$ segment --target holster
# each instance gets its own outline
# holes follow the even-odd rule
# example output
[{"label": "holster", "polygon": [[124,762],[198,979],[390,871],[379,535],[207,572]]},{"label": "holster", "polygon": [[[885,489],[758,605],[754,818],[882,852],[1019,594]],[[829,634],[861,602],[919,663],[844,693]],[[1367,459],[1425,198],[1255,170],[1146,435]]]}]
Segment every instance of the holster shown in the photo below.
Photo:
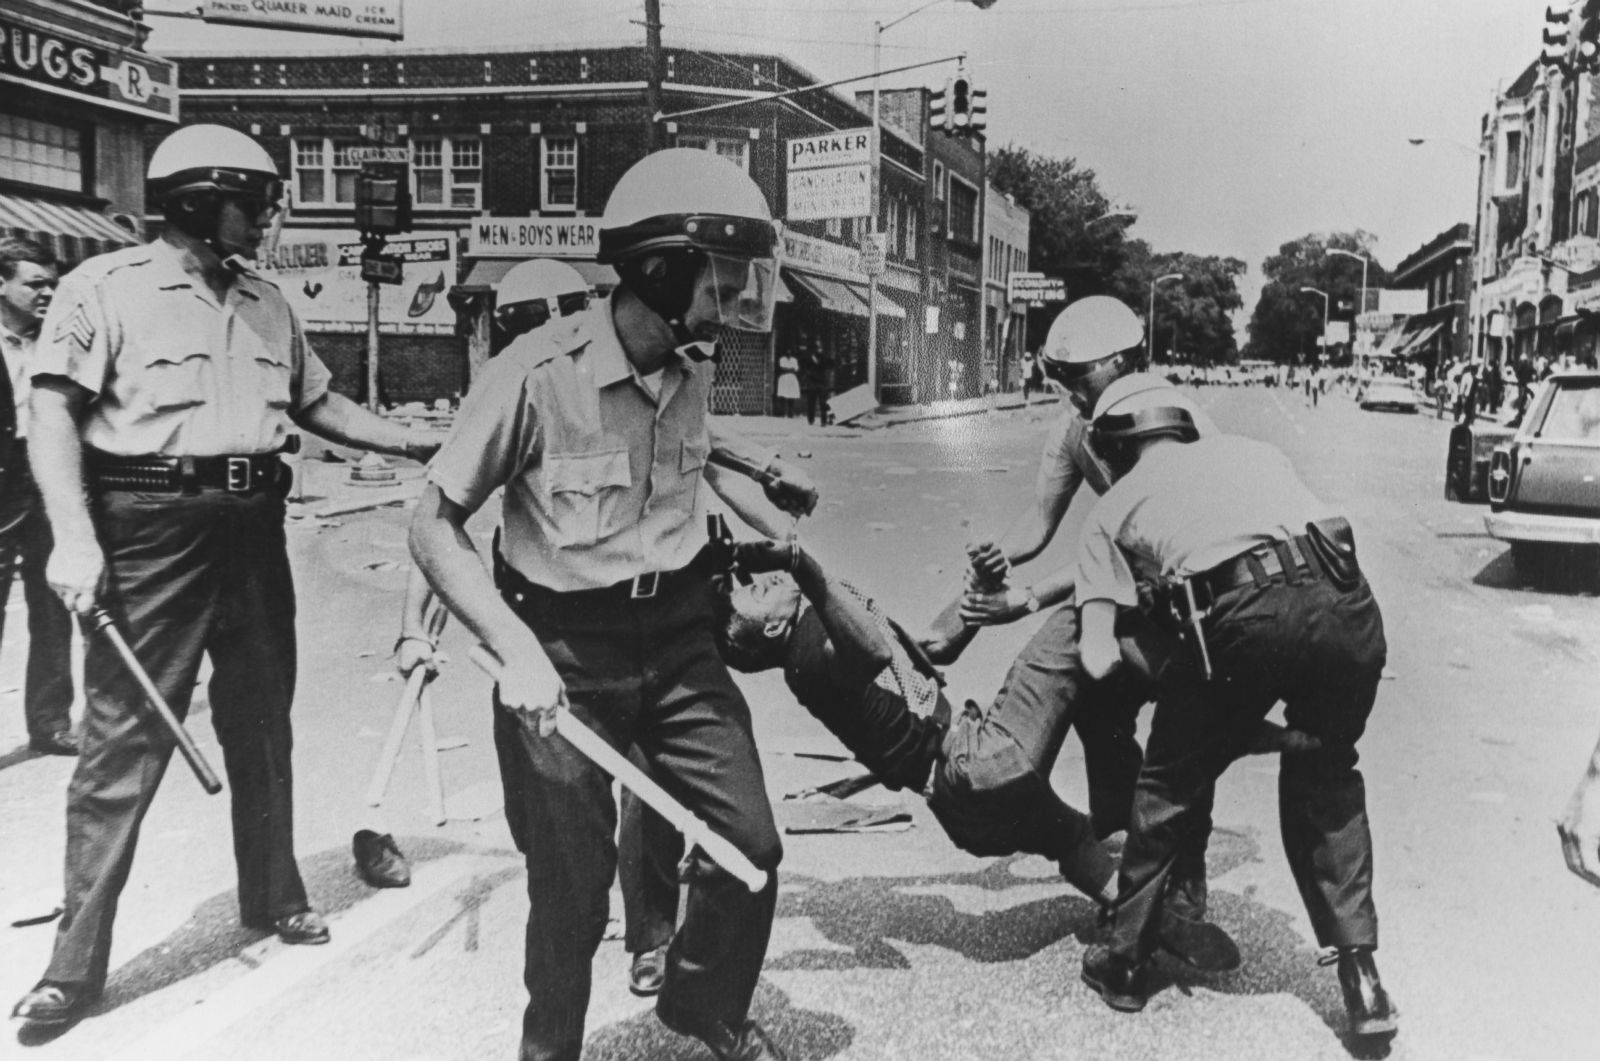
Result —
[{"label": "holster", "polygon": [[1362,581],[1352,529],[1349,521],[1340,515],[1308,523],[1306,527],[1306,538],[1330,581],[1341,591],[1348,592],[1355,589]]}]

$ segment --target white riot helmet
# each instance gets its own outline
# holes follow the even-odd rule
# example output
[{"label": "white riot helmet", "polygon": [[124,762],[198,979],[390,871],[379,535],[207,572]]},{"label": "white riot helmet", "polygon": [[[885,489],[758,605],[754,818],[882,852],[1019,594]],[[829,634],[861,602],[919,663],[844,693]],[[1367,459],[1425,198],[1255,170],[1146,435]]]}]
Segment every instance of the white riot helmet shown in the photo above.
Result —
[{"label": "white riot helmet", "polygon": [[273,159],[255,140],[236,130],[213,124],[198,124],[180,128],[165,138],[152,154],[147,168],[146,191],[148,202],[161,208],[173,226],[212,245],[224,258],[234,250],[222,248],[216,243],[218,215],[223,197],[232,196],[246,201],[252,217],[279,203],[284,189]]},{"label": "white riot helmet", "polygon": [[761,190],[740,167],[707,151],[678,148],[649,154],[624,173],[610,195],[600,227],[597,261],[614,265],[625,286],[672,326],[681,343],[694,340],[682,323],[707,264],[718,291],[728,293],[718,300],[722,326],[757,332],[771,331],[780,233]]},{"label": "white riot helmet", "polygon": [[1136,314],[1120,300],[1110,296],[1096,295],[1080,299],[1068,305],[1053,321],[1040,356],[1043,371],[1064,385],[1091,371],[1101,362],[1125,351],[1139,347],[1144,338],[1143,326]]},{"label": "white riot helmet", "polygon": [[556,318],[582,312],[590,302],[590,290],[586,280],[574,267],[563,262],[546,259],[534,259],[517,264],[507,272],[498,285],[495,321],[507,338],[513,338],[539,327]]},{"label": "white riot helmet", "polygon": [[1096,450],[1104,456],[1112,456],[1138,440],[1156,437],[1171,437],[1183,442],[1192,442],[1199,438],[1199,431],[1185,401],[1177,390],[1164,380],[1150,373],[1136,373],[1114,380],[1101,394],[1094,410],[1091,440]]}]

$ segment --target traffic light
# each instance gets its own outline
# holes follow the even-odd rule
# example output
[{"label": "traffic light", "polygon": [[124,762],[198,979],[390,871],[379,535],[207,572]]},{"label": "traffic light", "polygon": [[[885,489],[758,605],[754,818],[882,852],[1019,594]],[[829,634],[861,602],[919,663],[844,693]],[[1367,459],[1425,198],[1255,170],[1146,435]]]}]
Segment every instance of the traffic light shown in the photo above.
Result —
[{"label": "traffic light", "polygon": [[930,96],[929,107],[929,119],[931,128],[941,129],[948,134],[952,128],[952,115],[949,108],[950,88],[950,82],[947,81],[945,87],[933,91]]},{"label": "traffic light", "polygon": [[975,132],[981,132],[986,129],[987,119],[987,105],[986,101],[987,93],[984,89],[973,88],[970,92],[970,102],[969,113],[970,117],[969,128]]},{"label": "traffic light", "polygon": [[412,203],[409,185],[409,166],[405,163],[364,162],[357,180],[355,211],[356,227],[364,234],[387,235],[410,231],[412,223]]},{"label": "traffic light", "polygon": [[[1578,42],[1574,67],[1580,72],[1592,73],[1600,69],[1600,0],[1588,0],[1584,6],[1578,31]],[[1547,17],[1553,12],[1547,11]]]},{"label": "traffic light", "polygon": [[957,130],[966,130],[971,122],[971,82],[965,74],[959,74],[950,83],[950,105],[951,125]]}]

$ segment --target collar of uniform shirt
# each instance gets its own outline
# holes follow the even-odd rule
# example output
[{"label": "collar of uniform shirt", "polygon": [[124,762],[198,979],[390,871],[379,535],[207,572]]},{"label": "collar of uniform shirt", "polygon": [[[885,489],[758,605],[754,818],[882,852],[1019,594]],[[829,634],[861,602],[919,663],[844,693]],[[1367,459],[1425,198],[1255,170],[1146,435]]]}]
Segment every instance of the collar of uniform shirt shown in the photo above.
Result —
[{"label": "collar of uniform shirt", "polygon": [[[593,377],[596,387],[604,388],[629,379],[638,381],[640,388],[648,392],[635,368],[628,359],[616,331],[614,320],[611,315],[611,301],[607,300],[592,311],[603,314],[604,327],[593,329],[587,356],[593,358]],[[684,364],[683,356],[675,353],[664,363],[663,368],[674,367],[681,372]]]},{"label": "collar of uniform shirt", "polygon": [[[182,251],[163,240],[159,239],[147,244],[151,257],[151,261],[160,272],[158,287],[164,290],[179,288],[198,288],[202,287],[193,276],[184,269]],[[259,302],[260,296],[251,286],[258,281],[254,274],[234,272],[230,289]]]}]

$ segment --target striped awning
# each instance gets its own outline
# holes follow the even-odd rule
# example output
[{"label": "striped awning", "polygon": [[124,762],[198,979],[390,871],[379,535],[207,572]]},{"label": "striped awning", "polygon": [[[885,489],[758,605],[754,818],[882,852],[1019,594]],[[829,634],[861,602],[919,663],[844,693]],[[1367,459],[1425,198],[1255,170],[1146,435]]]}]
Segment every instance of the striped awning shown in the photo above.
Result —
[{"label": "striped awning", "polygon": [[49,247],[68,269],[89,257],[139,243],[139,238],[103,213],[90,208],[38,199],[18,194],[0,192],[0,236],[14,236],[34,240]]}]

